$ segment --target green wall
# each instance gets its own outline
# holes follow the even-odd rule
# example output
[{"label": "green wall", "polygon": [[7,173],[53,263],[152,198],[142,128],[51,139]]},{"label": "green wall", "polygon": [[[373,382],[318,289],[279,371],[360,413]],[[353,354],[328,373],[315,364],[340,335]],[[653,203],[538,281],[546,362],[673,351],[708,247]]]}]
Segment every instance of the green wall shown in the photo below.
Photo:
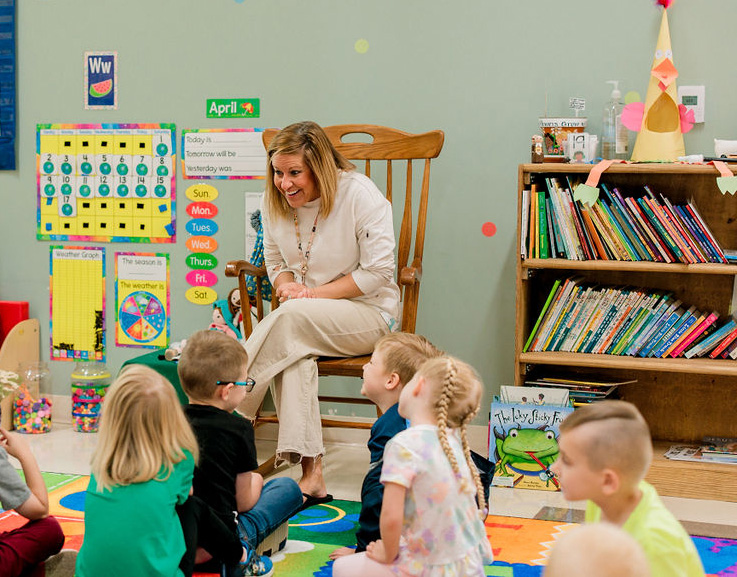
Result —
[{"label": "green wall", "polygon": [[[445,148],[434,166],[418,330],[442,348],[470,362],[479,370],[487,385],[486,402],[499,386],[513,382],[516,164],[529,161],[530,135],[536,132],[539,115],[567,115],[569,96],[586,97],[590,132],[599,133],[601,109],[610,91],[604,80],[620,79],[623,93],[634,89],[644,96],[661,17],[652,0],[527,0],[523,2],[488,0],[127,0],[18,0],[18,171],[0,173],[2,252],[0,256],[0,299],[30,301],[31,314],[42,321],[42,357],[48,361],[49,323],[48,279],[49,243],[35,239],[35,125],[39,123],[172,122],[181,128],[277,127],[308,118],[323,124],[374,123],[416,132],[438,128],[446,132]],[[713,138],[737,138],[732,67],[728,63],[737,43],[733,30],[737,7],[734,0],[676,0],[669,13],[675,63],[680,72],[679,83],[707,85],[706,123],[685,136],[687,152],[713,154]],[[210,323],[211,310],[185,301],[184,190],[191,183],[178,176],[178,242],[174,245],[107,244],[107,318],[108,366],[116,372],[122,362],[145,351],[114,347],[114,251],[151,250],[171,253],[172,340],[179,340]],[[119,110],[84,111],[82,96],[84,51],[119,52]],[[244,191],[260,191],[262,181],[211,181],[219,190],[219,259],[243,258],[244,215]],[[206,120],[205,98],[256,97],[262,99],[260,120]],[[72,363],[52,362],[54,394],[68,394]],[[481,225],[489,220],[498,226],[495,237],[482,236]],[[364,55],[354,51],[354,43],[367,38],[370,48]],[[225,278],[216,288],[224,295],[231,286]],[[329,387],[359,387],[355,381]]]}]

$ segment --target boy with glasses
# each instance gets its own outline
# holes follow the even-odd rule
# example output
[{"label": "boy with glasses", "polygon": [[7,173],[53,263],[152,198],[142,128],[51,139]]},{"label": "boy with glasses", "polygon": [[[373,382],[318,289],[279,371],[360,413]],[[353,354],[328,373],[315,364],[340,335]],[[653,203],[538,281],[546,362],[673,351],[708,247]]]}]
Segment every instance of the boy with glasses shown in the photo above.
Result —
[{"label": "boy with glasses", "polygon": [[[254,471],[258,467],[253,427],[250,421],[233,412],[256,384],[247,375],[247,355],[242,345],[236,340],[216,331],[202,330],[189,337],[179,360],[178,373],[182,387],[190,401],[184,410],[196,435],[200,450],[200,458],[194,474],[193,493],[210,506],[214,513],[230,526],[258,562],[246,575],[271,575],[271,561],[254,554],[260,544],[261,550],[277,552],[287,539],[288,519],[302,507],[302,494],[296,482],[289,478],[278,478],[265,483],[262,476]],[[197,562],[210,560],[204,551]]]}]

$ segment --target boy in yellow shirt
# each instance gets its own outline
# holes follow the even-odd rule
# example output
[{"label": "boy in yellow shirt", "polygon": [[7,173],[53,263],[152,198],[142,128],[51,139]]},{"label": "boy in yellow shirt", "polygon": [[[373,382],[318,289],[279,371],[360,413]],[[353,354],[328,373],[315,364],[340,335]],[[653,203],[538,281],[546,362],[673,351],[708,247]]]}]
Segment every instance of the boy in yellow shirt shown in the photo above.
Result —
[{"label": "boy in yellow shirt", "polygon": [[652,447],[649,429],[644,419],[633,404],[623,401],[602,401],[577,409],[560,424],[560,455],[551,468],[559,477],[563,494],[567,500],[588,500],[585,519],[588,523],[604,521],[621,527],[641,545],[649,562],[652,577],[703,577],[705,573],[693,541],[675,517],[664,506],[654,487],[643,480],[652,461]]}]

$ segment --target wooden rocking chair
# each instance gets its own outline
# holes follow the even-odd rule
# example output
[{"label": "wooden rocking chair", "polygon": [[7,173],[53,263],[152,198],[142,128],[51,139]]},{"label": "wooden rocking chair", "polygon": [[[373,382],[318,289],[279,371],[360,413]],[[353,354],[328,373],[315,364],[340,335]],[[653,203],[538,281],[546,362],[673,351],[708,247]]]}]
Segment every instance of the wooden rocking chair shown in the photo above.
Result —
[{"label": "wooden rocking chair", "polygon": [[[373,125],[352,124],[323,127],[335,148],[351,161],[363,161],[363,172],[371,178],[372,166],[384,165],[386,177],[384,190],[386,197],[392,204],[396,216],[401,210],[401,223],[398,233],[396,268],[402,306],[401,331],[414,333],[416,324],[428,204],[431,160],[440,154],[444,141],[444,132],[437,130],[421,134],[411,134],[391,128]],[[246,275],[261,277],[267,275],[264,267],[257,268],[245,260],[228,261],[225,271],[227,277],[237,277],[243,308],[244,337],[250,336],[253,325],[246,307],[247,298]],[[371,358],[367,356],[341,358],[318,358],[318,376],[339,376],[362,377],[362,367]],[[369,429],[372,423],[322,417],[323,427],[339,427],[359,429]],[[406,162],[406,174],[402,194],[394,194],[393,161]],[[374,405],[370,400],[361,397],[319,396],[321,402],[329,402]],[[418,198],[413,197],[413,161],[421,161],[423,170]],[[264,310],[260,286],[257,281],[256,308],[256,320],[263,320]],[[263,132],[263,141],[266,148],[279,130],[269,129]],[[349,135],[369,135],[371,142],[347,142]],[[276,416],[263,416],[258,414],[255,424],[278,421]],[[273,457],[259,468],[260,472],[268,474],[273,468]],[[271,309],[278,307],[277,298],[272,294]],[[380,183],[375,181],[381,190]]]}]

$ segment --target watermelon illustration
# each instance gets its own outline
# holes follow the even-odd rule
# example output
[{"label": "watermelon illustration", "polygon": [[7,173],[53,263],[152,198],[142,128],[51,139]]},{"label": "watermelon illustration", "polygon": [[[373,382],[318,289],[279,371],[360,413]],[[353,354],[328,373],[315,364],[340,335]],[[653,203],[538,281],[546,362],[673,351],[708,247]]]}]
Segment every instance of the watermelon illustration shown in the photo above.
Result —
[{"label": "watermelon illustration", "polygon": [[106,96],[111,92],[113,84],[113,79],[109,79],[90,85],[89,91],[90,95],[96,98],[100,98]]}]

